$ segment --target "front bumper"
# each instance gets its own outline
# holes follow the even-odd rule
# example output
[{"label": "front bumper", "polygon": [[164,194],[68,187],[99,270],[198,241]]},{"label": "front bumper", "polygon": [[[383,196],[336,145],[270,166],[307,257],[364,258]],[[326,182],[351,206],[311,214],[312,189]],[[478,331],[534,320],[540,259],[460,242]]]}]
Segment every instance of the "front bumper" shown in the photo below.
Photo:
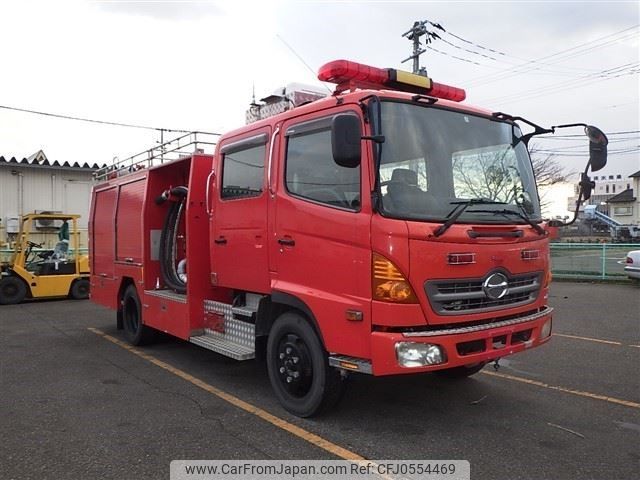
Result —
[{"label": "front bumper", "polygon": [[[542,307],[536,311],[512,318],[496,321],[492,323],[469,326],[397,333],[372,332],[372,351],[371,366],[373,375],[389,375],[425,372],[487,362],[532,348],[547,342],[551,335],[541,338],[542,328],[547,321],[552,319],[552,307]],[[395,345],[399,342],[429,343],[440,346],[445,352],[446,361],[438,365],[408,368],[400,366],[396,357]]]}]

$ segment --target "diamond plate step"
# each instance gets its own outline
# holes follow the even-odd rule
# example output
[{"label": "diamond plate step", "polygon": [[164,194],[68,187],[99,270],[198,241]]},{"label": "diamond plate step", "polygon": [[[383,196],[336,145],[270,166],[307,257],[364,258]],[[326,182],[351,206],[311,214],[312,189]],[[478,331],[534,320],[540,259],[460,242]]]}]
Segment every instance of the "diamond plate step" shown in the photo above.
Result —
[{"label": "diamond plate step", "polygon": [[247,360],[255,358],[255,349],[238,343],[229,338],[224,334],[218,332],[207,330],[205,334],[189,338],[190,342],[200,346],[237,360]]},{"label": "diamond plate step", "polygon": [[208,300],[204,300],[204,307],[205,312],[215,313],[224,316],[224,332],[220,332],[205,328],[204,334],[190,337],[189,341],[193,343],[237,360],[245,360],[255,358],[255,324],[233,318],[235,314],[250,317],[258,309],[250,307],[234,307],[228,304]]}]

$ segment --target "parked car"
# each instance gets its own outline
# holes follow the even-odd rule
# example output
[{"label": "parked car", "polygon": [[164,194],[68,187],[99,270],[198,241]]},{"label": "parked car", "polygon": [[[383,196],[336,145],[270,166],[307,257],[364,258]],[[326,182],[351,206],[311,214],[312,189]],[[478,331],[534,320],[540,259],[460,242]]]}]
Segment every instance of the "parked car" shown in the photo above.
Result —
[{"label": "parked car", "polygon": [[635,250],[629,252],[626,257],[624,264],[625,265],[624,269],[629,278],[634,279],[640,280],[640,250]]}]

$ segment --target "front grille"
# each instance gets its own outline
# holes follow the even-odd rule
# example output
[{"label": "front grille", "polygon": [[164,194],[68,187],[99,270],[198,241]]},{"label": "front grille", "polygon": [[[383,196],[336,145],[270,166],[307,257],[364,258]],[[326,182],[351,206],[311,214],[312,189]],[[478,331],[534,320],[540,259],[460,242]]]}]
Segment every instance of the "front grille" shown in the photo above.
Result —
[{"label": "front grille", "polygon": [[476,313],[495,310],[500,308],[524,305],[535,301],[540,291],[542,274],[539,272],[515,275],[511,275],[506,272],[501,272],[507,277],[508,291],[502,298],[492,299],[487,296],[483,289],[484,278],[476,279],[433,280],[425,283],[425,291],[434,311],[442,315],[451,315],[463,313]]}]

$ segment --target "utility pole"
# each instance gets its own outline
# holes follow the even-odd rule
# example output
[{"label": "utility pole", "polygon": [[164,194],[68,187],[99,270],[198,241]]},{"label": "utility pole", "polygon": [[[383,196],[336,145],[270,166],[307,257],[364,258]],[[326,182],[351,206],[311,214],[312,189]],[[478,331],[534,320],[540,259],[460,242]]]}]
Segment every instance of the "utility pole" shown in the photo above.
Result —
[{"label": "utility pole", "polygon": [[401,36],[413,41],[413,54],[400,62],[403,63],[413,59],[413,73],[425,76],[428,76],[425,68],[420,66],[419,58],[421,54],[425,53],[426,49],[422,48],[421,37],[425,36],[425,45],[430,43],[435,38],[439,38],[435,33],[431,32],[427,29],[427,25],[432,23],[427,20],[414,22],[413,27],[406,32]]}]

